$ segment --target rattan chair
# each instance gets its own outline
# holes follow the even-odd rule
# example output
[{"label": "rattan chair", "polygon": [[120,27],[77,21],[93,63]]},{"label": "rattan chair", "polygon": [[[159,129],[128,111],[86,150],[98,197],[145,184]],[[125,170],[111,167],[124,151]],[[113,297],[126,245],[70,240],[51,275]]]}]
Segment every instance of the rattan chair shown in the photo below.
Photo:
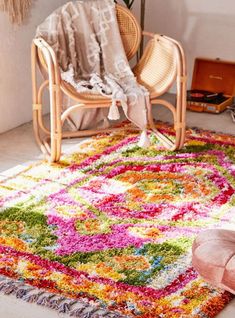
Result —
[{"label": "rattan chair", "polygon": [[[141,40],[142,35],[150,38],[143,55],[133,70],[139,83],[145,86],[150,91],[151,104],[161,104],[168,108],[173,114],[175,135],[174,142],[158,131],[155,127],[150,109],[148,112],[149,126],[155,133],[164,146],[170,150],[175,150],[179,149],[183,146],[185,137],[186,88],[186,70],[184,53],[180,44],[176,41],[163,35],[159,35],[141,31],[140,26],[130,10],[120,5],[116,5],[117,16],[121,35],[128,60],[134,57],[138,50]],[[62,130],[66,118],[75,110],[85,108],[110,107],[111,101],[110,99],[100,95],[78,93],[71,85],[61,79],[59,65],[54,51],[42,38],[33,39],[32,48],[32,77],[33,99],[33,120],[36,139],[42,151],[47,157],[49,161],[54,162],[59,161],[61,154],[61,147],[62,139],[65,138],[87,136],[96,134],[102,131],[97,129],[72,132]],[[50,102],[50,129],[46,128],[43,121],[43,93],[46,88],[49,88]],[[172,87],[176,83],[177,90],[176,99],[176,105],[172,104],[160,97]],[[73,99],[77,104],[62,112],[62,93]],[[46,77],[38,84],[38,71],[41,71]],[[110,129],[103,129],[102,132],[110,131]]]}]

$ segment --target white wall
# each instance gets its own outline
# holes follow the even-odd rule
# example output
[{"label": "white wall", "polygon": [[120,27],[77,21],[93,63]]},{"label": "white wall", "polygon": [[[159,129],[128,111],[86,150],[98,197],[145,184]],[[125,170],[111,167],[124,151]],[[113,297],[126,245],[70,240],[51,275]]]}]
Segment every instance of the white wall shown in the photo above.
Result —
[{"label": "white wall", "polygon": [[[235,0],[146,0],[146,30],[168,35],[180,41],[183,45],[187,56],[189,75],[189,82],[190,84],[194,58],[200,56],[215,58],[219,57],[223,59],[235,60]],[[35,32],[36,26],[51,12],[57,7],[67,2],[66,0],[35,0],[28,21],[21,27],[13,26],[8,22],[8,18],[4,13],[0,13],[0,37],[1,41],[0,46],[0,133],[10,129],[31,120],[32,116],[31,107],[31,86],[30,63],[30,44]],[[140,2],[140,0],[135,0],[134,12],[137,13]]]},{"label": "white wall", "polygon": [[[191,80],[194,61],[195,57],[222,58],[220,59],[232,60],[235,62],[235,0],[146,0],[146,19],[145,30],[167,35],[176,39],[182,43],[186,54],[188,67],[188,85],[191,85]],[[136,0],[134,12],[138,12],[140,0]]]},{"label": "white wall", "polygon": [[7,15],[4,13],[0,12],[0,133],[8,130],[32,119],[32,111],[31,82],[30,59],[30,49],[32,38],[34,37],[36,26],[42,22],[55,8],[67,2],[66,0],[38,0],[33,2],[32,9],[28,18],[24,25],[20,26],[14,26],[10,24]]}]

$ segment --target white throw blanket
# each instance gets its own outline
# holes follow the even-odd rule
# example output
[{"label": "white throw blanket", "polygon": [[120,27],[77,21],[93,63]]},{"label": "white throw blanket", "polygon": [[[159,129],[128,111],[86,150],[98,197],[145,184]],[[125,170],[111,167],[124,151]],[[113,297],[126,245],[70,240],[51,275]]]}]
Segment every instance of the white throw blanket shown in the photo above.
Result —
[{"label": "white throw blanket", "polygon": [[[69,2],[52,13],[37,29],[36,37],[41,37],[53,48],[56,53],[62,73],[62,79],[74,86],[78,92],[98,93],[112,98],[112,104],[109,109],[108,118],[112,120],[119,120],[119,111],[116,102],[120,102],[127,118],[143,131],[140,140],[139,145],[143,147],[148,146],[149,142],[146,131],[147,127],[147,103],[149,103],[149,93],[145,88],[138,84],[132,72],[126,57],[121,38],[117,21],[115,5],[113,0],[87,0],[79,1]],[[73,123],[75,129],[83,129],[88,127],[97,123],[97,119],[104,119],[108,114],[101,110],[96,110],[76,111],[70,118]],[[66,100],[66,107],[71,106],[71,100]]]}]

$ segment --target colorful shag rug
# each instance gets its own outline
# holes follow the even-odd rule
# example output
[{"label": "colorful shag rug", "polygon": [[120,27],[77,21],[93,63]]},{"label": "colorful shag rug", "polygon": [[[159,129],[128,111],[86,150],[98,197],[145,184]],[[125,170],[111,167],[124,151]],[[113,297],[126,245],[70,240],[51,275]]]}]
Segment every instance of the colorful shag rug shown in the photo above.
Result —
[{"label": "colorful shag rug", "polygon": [[[137,147],[138,133],[127,131],[118,133],[102,135],[85,142],[79,146],[74,153],[63,157],[60,163],[51,165],[45,162],[28,168],[19,174],[4,181],[0,185],[0,289],[2,293],[15,295],[23,300],[52,308],[75,317],[105,317],[176,318],[180,317],[197,318],[215,317],[232,298],[231,294],[215,288],[203,281],[191,265],[191,245],[197,233],[208,228],[233,228],[235,223],[235,137],[198,130],[188,130],[185,148],[178,152],[167,152],[158,144],[152,135],[153,146],[145,150]],[[159,127],[162,132],[172,134],[171,129],[166,125],[159,123]]]}]

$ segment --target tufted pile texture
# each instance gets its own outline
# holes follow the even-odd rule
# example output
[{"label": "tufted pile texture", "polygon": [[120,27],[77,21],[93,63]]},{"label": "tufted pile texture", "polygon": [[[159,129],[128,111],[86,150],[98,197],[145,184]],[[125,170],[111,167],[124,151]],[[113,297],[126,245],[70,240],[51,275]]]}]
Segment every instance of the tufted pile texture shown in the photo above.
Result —
[{"label": "tufted pile texture", "polygon": [[[132,132],[126,124],[126,130],[120,133],[100,135],[79,145],[73,152],[63,157],[60,163],[51,165],[45,162],[29,167],[19,174],[2,182],[0,186],[0,290],[6,294],[15,294],[18,298],[49,307],[76,317],[139,317],[143,318],[164,317],[170,318],[187,317],[215,317],[232,298],[231,294],[211,286],[200,277],[191,264],[191,255],[192,243],[199,232],[209,228],[234,228],[235,182],[235,160],[234,155],[235,137],[203,131],[188,129],[187,134],[187,141],[184,149],[178,152],[166,152],[152,135],[152,146],[146,150],[137,146],[138,132]],[[158,128],[171,137],[173,131],[166,125],[158,122]]]}]

